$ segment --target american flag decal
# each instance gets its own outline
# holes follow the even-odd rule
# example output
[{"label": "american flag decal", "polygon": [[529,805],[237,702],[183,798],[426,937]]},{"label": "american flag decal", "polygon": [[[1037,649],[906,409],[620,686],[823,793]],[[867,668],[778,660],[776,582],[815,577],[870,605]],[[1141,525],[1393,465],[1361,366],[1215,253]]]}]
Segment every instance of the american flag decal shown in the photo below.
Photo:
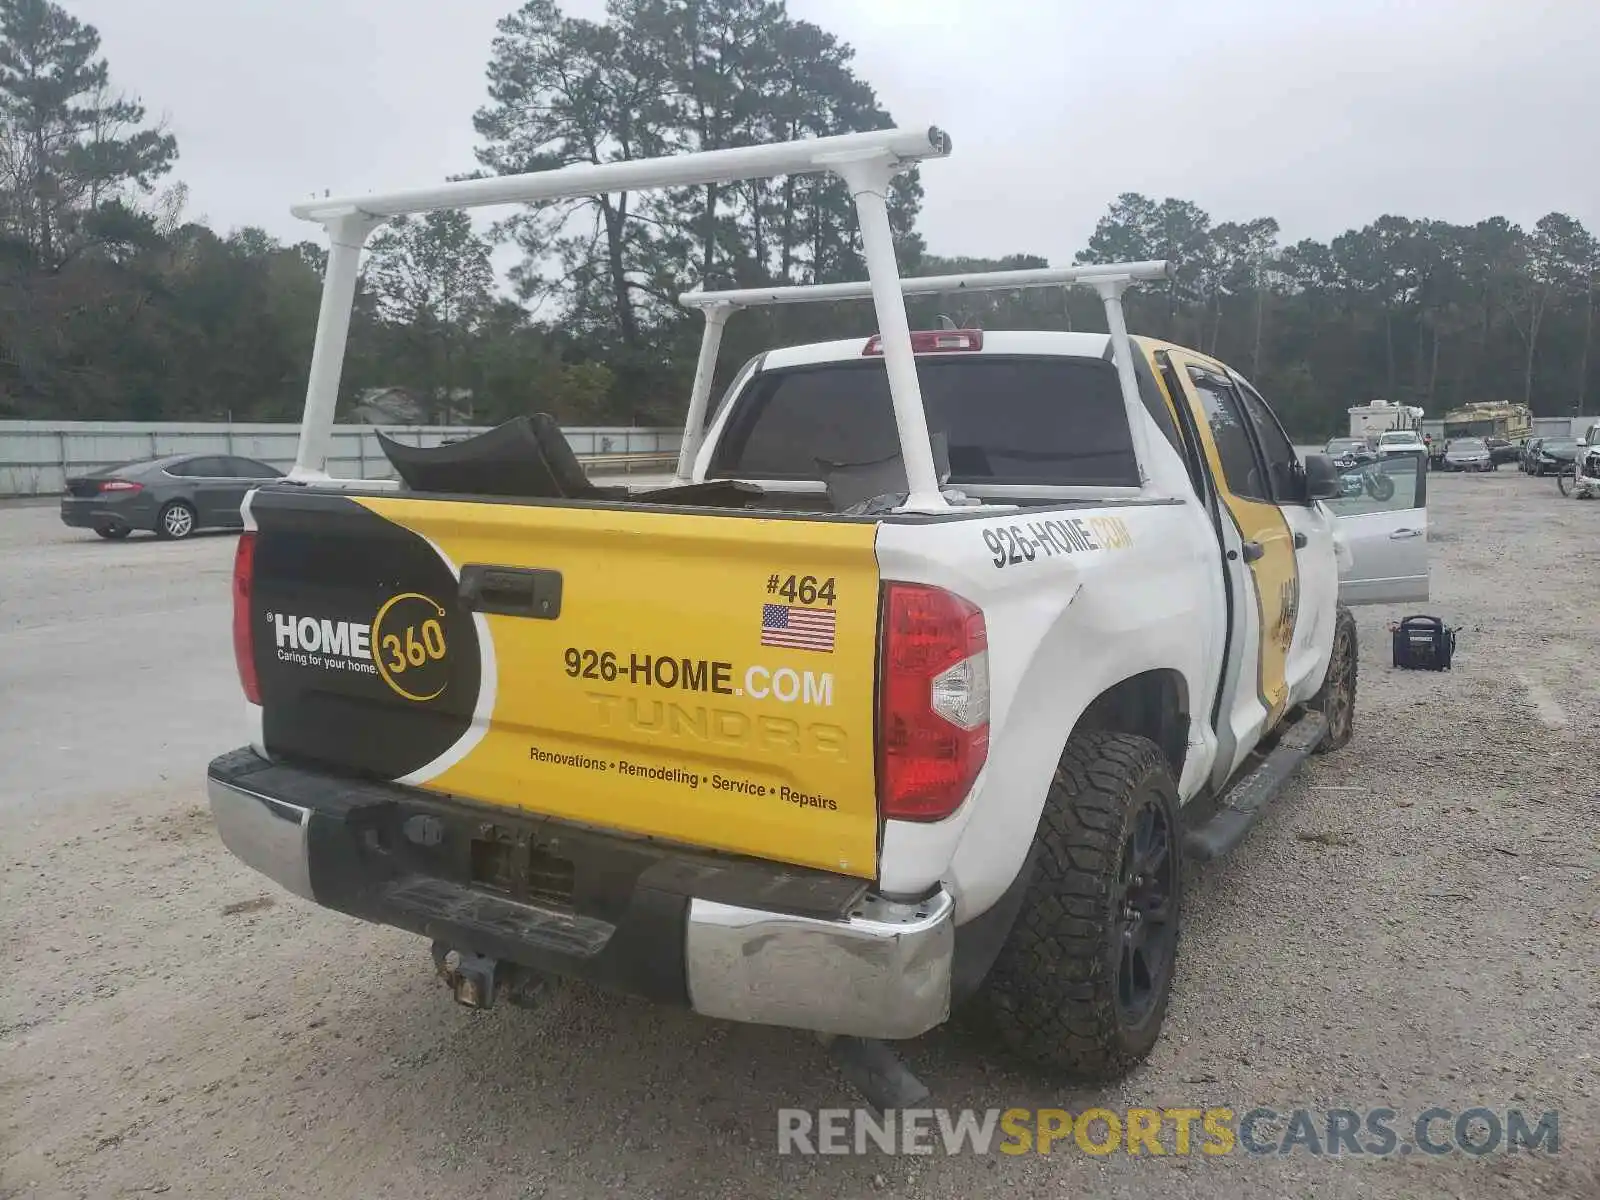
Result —
[{"label": "american flag decal", "polygon": [[765,603],[762,610],[761,645],[832,653],[834,649],[836,613],[830,609],[818,609],[779,604]]}]

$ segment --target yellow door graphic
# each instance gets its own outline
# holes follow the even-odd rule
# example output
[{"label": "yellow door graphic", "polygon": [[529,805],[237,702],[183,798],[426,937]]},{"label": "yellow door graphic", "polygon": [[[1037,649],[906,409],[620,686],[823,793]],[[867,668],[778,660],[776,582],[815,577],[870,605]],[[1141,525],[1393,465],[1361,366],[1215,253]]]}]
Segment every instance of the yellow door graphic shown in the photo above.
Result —
[{"label": "yellow door graphic", "polygon": [[1168,353],[1200,431],[1209,469],[1239,537],[1238,553],[1248,564],[1254,587],[1259,636],[1257,693],[1268,715],[1264,728],[1271,728],[1284,713],[1290,691],[1285,671],[1299,604],[1299,580],[1293,537],[1283,512],[1272,497],[1270,476],[1255,446],[1247,416],[1231,383],[1218,365],[1198,355],[1174,350]]}]

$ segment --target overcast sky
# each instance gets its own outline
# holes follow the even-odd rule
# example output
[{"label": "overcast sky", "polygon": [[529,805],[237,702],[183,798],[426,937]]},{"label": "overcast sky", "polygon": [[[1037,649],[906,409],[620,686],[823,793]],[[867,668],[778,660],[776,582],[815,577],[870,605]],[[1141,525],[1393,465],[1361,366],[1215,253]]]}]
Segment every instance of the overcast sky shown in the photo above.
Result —
[{"label": "overcast sky", "polygon": [[[935,253],[985,256],[1027,251],[1068,263],[1112,198],[1124,190],[1194,199],[1217,220],[1277,216],[1286,241],[1328,237],[1387,213],[1470,222],[1499,213],[1527,226],[1551,209],[1569,212],[1600,233],[1600,0],[1193,0],[1180,4],[1155,0],[788,0],[791,13],[827,28],[857,49],[856,68],[901,125],[939,124],[953,135],[953,157],[926,166],[922,230]],[[99,27],[115,81],[169,121],[182,153],[175,175],[190,186],[190,213],[223,230],[251,223],[292,241],[322,232],[289,216],[287,205],[308,194],[414,186],[474,167],[471,115],[484,99],[484,71],[495,23],[517,0],[62,0],[71,12]],[[604,0],[567,0],[569,14],[597,16]]]}]

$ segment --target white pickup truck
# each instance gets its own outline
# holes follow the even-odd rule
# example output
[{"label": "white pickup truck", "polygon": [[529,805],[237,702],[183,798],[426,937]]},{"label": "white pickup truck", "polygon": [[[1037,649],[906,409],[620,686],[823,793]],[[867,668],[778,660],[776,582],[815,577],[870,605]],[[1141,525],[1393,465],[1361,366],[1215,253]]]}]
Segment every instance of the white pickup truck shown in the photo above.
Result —
[{"label": "white pickup truck", "polygon": [[[896,273],[883,196],[895,171],[949,151],[938,130],[892,131],[464,183],[297,208],[329,228],[332,244],[297,468],[247,497],[234,577],[236,658],[251,726],[250,744],[211,762],[208,791],[222,840],[241,860],[318,905],[431,938],[438,968],[463,1004],[525,999],[549,976],[576,977],[727,1019],[807,1029],[859,1049],[923,1034],[965,1004],[984,1011],[1008,1047],[1036,1066],[1092,1080],[1118,1077],[1148,1054],[1162,1027],[1177,949],[1182,861],[1231,849],[1305,755],[1350,739],[1358,671],[1351,603],[1420,600],[1428,591],[1422,463],[1393,455],[1379,466],[1398,486],[1346,497],[1326,458],[1299,459],[1264,398],[1234,370],[1204,354],[1125,333],[1120,296],[1139,280],[1164,277],[1160,262],[904,281]],[[653,491],[593,487],[548,420],[521,421],[434,452],[389,446],[399,484],[330,479],[323,469],[357,260],[366,234],[395,213],[827,169],[842,174],[857,200],[869,282],[683,297],[708,318],[677,480]],[[908,330],[905,292],[1089,285],[1102,295],[1110,333]],[[720,333],[730,316],[754,304],[872,299],[876,333],[764,353],[745,364],[707,420]]]}]

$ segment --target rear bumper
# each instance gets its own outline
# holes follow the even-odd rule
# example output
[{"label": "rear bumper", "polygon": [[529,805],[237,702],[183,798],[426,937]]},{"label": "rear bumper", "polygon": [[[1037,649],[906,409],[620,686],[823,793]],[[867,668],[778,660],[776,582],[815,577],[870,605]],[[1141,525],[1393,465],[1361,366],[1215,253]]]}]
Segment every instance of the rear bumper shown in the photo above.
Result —
[{"label": "rear bumper", "polygon": [[60,499],[60,516],[64,524],[73,528],[121,527],[132,529],[153,529],[154,511],[138,496],[127,500],[108,500],[102,497],[76,497],[68,495]]},{"label": "rear bumper", "polygon": [[[448,801],[410,789],[345,780],[265,761],[246,748],[215,759],[208,770],[208,795],[222,842],[241,861],[295,894],[365,920],[404,928],[457,949],[548,973],[583,979],[722,1019],[874,1038],[913,1038],[949,1017],[955,937],[953,902],[943,890],[912,904],[872,896],[863,881],[765,863],[707,855],[516,813]],[[555,897],[539,882],[553,879],[568,891]]]}]

